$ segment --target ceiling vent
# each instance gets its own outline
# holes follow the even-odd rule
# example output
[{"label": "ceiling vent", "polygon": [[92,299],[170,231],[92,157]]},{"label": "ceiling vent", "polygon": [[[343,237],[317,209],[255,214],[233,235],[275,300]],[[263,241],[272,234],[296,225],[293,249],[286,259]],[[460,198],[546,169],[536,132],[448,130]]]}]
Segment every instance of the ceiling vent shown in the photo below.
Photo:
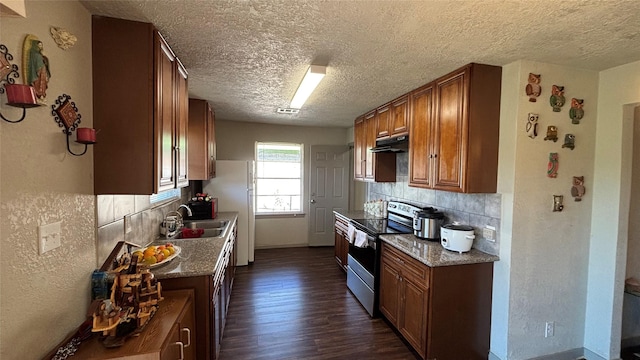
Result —
[{"label": "ceiling vent", "polygon": [[282,114],[298,114],[300,110],[301,109],[290,108],[277,108],[277,113]]}]

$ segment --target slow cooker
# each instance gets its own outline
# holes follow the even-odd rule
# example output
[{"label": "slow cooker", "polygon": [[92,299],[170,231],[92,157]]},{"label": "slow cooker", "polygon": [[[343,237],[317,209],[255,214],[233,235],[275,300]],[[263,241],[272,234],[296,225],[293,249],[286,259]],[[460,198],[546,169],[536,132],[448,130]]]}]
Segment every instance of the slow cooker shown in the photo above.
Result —
[{"label": "slow cooker", "polygon": [[441,244],[445,249],[461,253],[467,252],[471,249],[475,235],[473,227],[468,225],[464,225],[454,222],[454,223],[443,225],[441,228]]},{"label": "slow cooker", "polygon": [[444,221],[444,214],[431,207],[428,207],[414,213],[413,224],[413,232],[416,237],[427,240],[434,241],[439,240],[441,223]]}]

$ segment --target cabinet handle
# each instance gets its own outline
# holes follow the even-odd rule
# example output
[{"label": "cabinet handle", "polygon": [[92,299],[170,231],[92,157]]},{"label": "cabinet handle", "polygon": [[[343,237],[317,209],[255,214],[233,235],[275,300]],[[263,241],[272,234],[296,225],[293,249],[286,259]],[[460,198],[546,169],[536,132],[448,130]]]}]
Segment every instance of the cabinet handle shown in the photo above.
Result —
[{"label": "cabinet handle", "polygon": [[398,258],[395,258],[395,260],[401,264],[403,264],[404,266],[404,261]]},{"label": "cabinet handle", "polygon": [[182,342],[178,341],[179,342],[175,342],[174,344],[179,346],[180,348],[180,356],[179,360],[184,360],[184,344]]},{"label": "cabinet handle", "polygon": [[189,347],[191,344],[191,333],[189,328],[186,327],[182,329],[182,332],[187,332],[187,339],[188,341],[186,345],[184,345],[185,348]]},{"label": "cabinet handle", "polygon": [[437,158],[437,154],[433,154],[433,157],[436,158]]}]

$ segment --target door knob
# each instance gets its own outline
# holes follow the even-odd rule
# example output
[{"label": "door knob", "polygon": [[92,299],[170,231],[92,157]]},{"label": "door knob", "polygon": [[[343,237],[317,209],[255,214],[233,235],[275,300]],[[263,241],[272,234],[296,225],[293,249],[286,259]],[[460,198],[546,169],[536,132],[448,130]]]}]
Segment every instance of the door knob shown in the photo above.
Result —
[{"label": "door knob", "polygon": [[311,203],[313,204],[317,202],[313,199],[311,199],[310,202]]}]

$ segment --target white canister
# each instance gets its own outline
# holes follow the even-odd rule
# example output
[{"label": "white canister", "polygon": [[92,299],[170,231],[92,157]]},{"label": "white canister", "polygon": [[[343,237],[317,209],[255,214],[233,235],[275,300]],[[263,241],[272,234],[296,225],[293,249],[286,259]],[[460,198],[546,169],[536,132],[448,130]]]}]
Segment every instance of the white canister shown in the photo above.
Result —
[{"label": "white canister", "polygon": [[467,252],[471,249],[475,235],[473,227],[468,225],[464,225],[454,222],[454,223],[443,225],[441,228],[441,244],[446,250],[455,251],[460,253]]}]

